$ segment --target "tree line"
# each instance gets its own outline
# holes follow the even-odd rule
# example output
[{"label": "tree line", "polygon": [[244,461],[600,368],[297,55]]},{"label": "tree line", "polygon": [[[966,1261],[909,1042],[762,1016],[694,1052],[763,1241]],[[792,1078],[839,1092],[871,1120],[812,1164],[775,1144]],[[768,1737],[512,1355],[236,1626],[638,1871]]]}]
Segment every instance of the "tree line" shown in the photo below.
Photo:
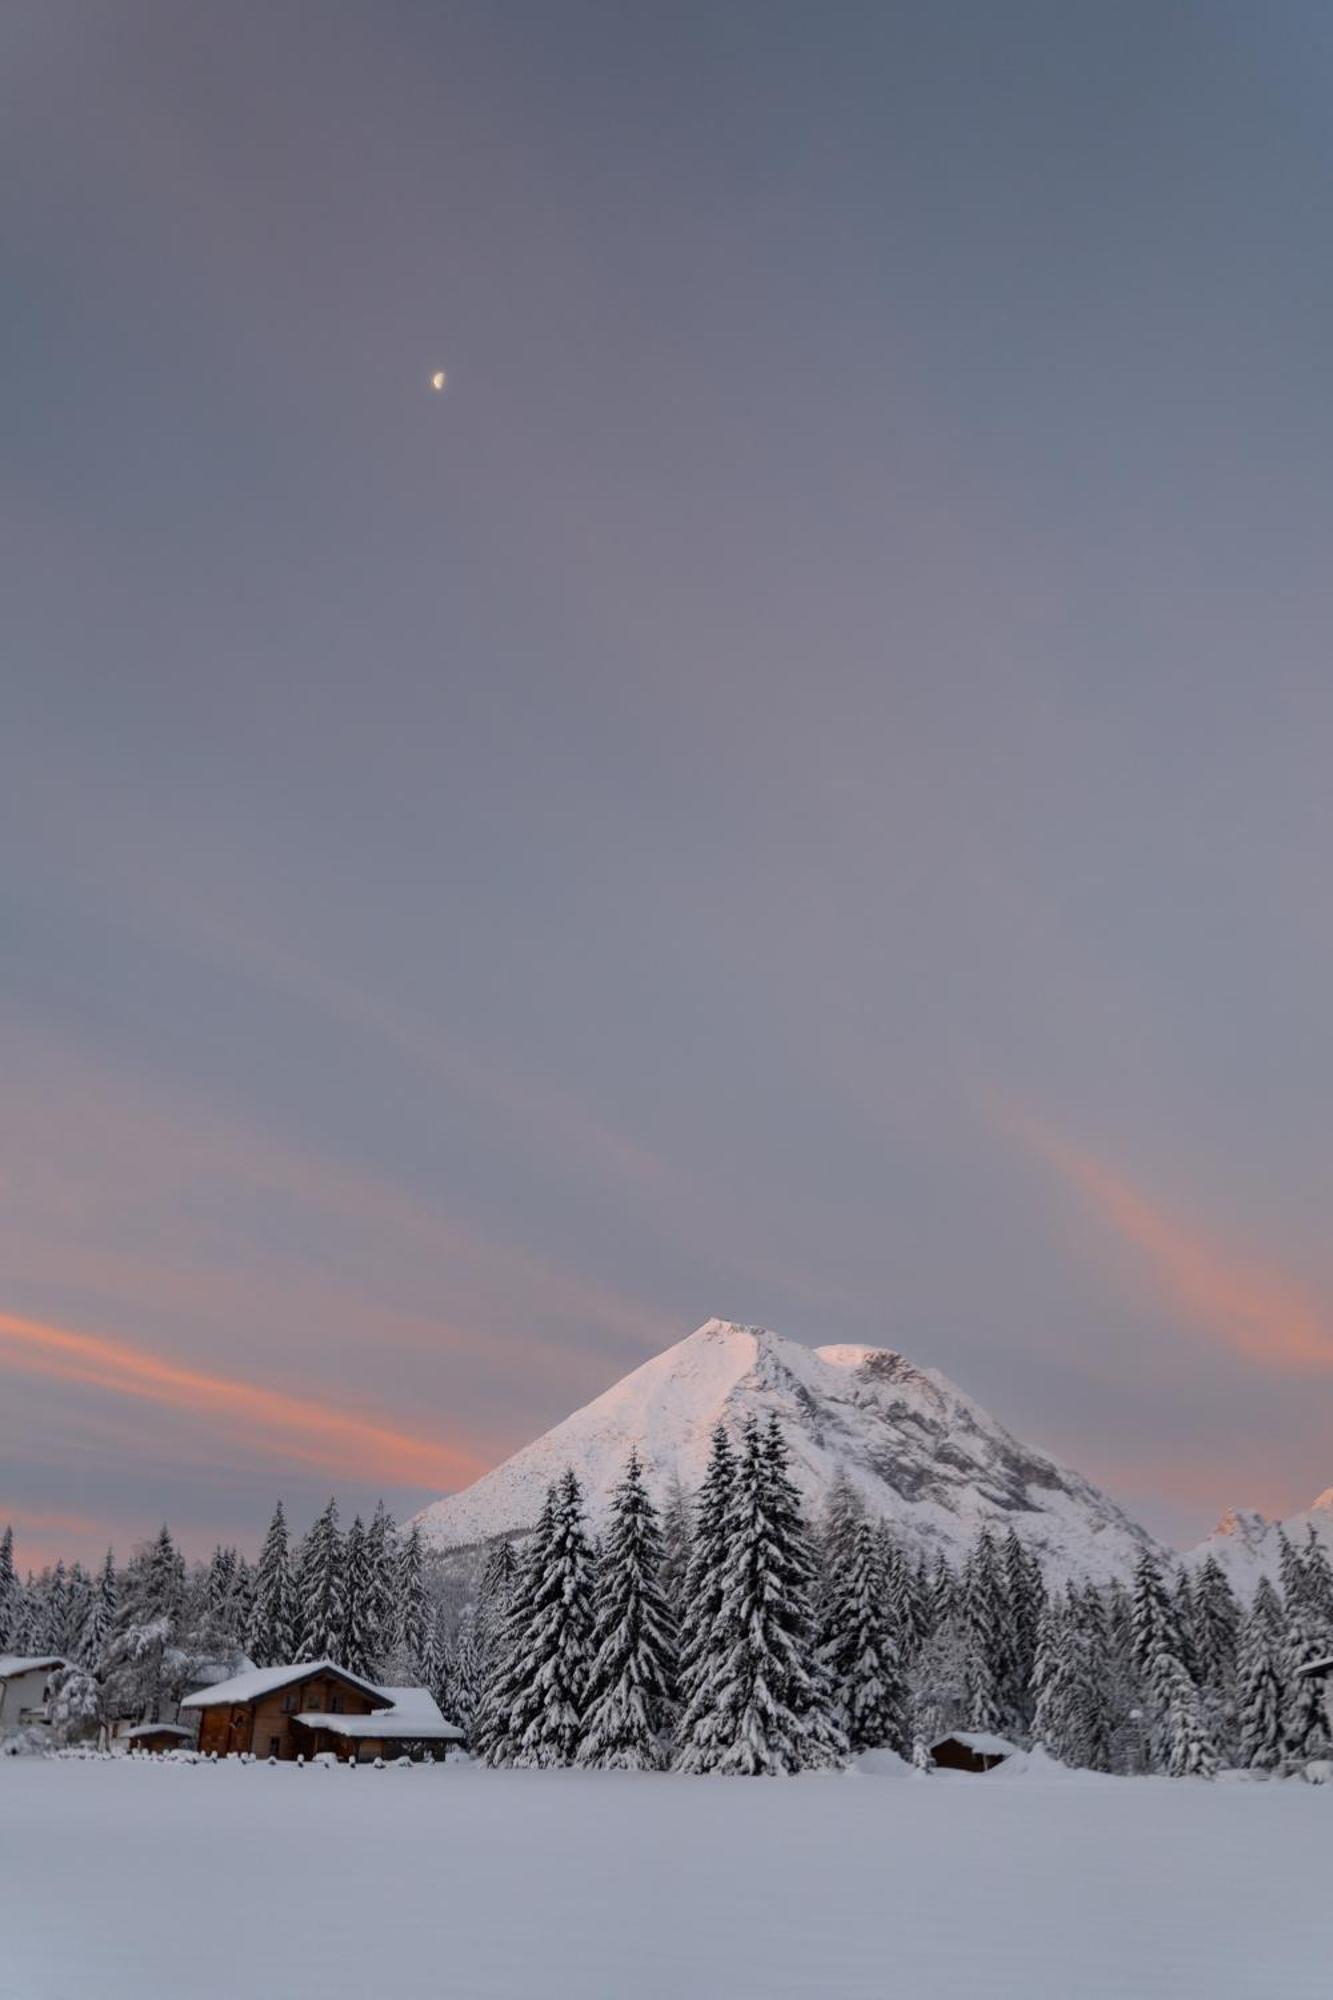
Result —
[{"label": "tree line", "polygon": [[1243,1608],[1216,1560],[1168,1577],[1145,1549],[1130,1584],[1077,1581],[1049,1590],[1036,1560],[1012,1531],[1000,1538],[983,1529],[961,1567],[905,1550],[886,1523],[870,1521],[852,1485],[840,1476],[814,1532],[805,1523],[780,1430],[774,1421],[734,1442],[719,1426],[693,1514],[678,1493],[658,1516],[631,1453],[601,1547],[590,1540],[573,1471],[550,1489],[538,1528],[525,1550],[497,1544],[449,1656],[449,1697],[475,1754],[495,1765],[562,1765],[753,1774],[822,1768],[866,1749],[888,1748],[925,1767],[930,1744],[957,1728],[996,1733],[1072,1765],[1110,1773],[1211,1777],[1220,1766],[1295,1772],[1330,1754],[1321,1684],[1299,1670],[1333,1650],[1333,1569],[1313,1532],[1302,1549],[1283,1539],[1280,1592],[1265,1580]]},{"label": "tree line", "polygon": [[329,1658],[377,1684],[444,1686],[442,1611],[428,1592],[419,1530],[401,1533],[381,1503],[368,1525],[358,1515],[343,1533],[332,1499],[304,1538],[293,1545],[282,1504],[278,1503],[257,1563],[251,1564],[234,1548],[218,1546],[207,1563],[187,1564],[166,1525],[120,1569],[111,1550],[96,1573],[61,1562],[21,1581],[14,1568],[12,1530],[0,1534],[0,1654],[64,1658],[69,1664],[56,1682],[51,1715],[58,1735],[70,1741],[112,1721],[170,1721],[183,1694],[207,1680],[219,1680],[245,1667]]},{"label": "tree line", "polygon": [[0,1652],[62,1655],[72,1663],[56,1692],[55,1723],[68,1736],[113,1717],[158,1720],[203,1673],[326,1657],[379,1684],[424,1684],[466,1732],[471,1753],[487,1763],[758,1774],[830,1767],[863,1750],[886,1748],[926,1765],[929,1744],[957,1728],[993,1732],[1074,1765],[1104,1772],[1210,1776],[1221,1766],[1290,1773],[1330,1754],[1321,1683],[1299,1669],[1333,1652],[1333,1568],[1313,1531],[1302,1548],[1283,1538],[1278,1588],[1265,1579],[1243,1607],[1216,1560],[1168,1575],[1145,1549],[1130,1583],[1077,1580],[1053,1589],[1016,1535],[982,1531],[962,1565],[908,1550],[839,1475],[817,1524],[807,1523],[776,1420],[733,1437],[719,1424],[698,1495],[674,1489],[660,1510],[648,1495],[637,1453],[629,1454],[602,1540],[592,1537],[573,1470],[551,1486],[534,1534],[493,1543],[470,1598],[455,1610],[415,1528],[401,1533],[383,1508],[341,1531],[334,1501],[295,1545],[279,1504],[255,1565],[227,1548],[189,1569],[165,1528],[120,1571],[110,1554],[96,1576],[62,1564],[20,1583],[8,1531],[0,1541]]}]

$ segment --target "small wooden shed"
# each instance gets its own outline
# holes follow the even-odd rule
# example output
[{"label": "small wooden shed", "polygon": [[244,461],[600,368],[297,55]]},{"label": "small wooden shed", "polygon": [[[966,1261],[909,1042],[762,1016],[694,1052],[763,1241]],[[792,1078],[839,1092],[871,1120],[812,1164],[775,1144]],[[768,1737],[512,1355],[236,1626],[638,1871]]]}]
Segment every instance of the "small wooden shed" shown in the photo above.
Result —
[{"label": "small wooden shed", "polygon": [[1015,1753],[1017,1746],[996,1734],[978,1731],[955,1731],[939,1739],[929,1747],[933,1764],[940,1768],[975,1773],[986,1773]]},{"label": "small wooden shed", "polygon": [[116,1740],[125,1743],[132,1753],[156,1753],[193,1747],[193,1731],[185,1726],[160,1722],[136,1725],[121,1731]]}]

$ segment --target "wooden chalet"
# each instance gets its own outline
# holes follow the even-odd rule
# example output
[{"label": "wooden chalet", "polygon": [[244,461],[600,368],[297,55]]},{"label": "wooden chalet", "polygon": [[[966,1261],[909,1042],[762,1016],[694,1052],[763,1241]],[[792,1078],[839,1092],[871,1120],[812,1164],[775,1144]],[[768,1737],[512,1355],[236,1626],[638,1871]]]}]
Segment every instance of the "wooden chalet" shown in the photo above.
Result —
[{"label": "wooden chalet", "polygon": [[936,1767],[974,1773],[986,1773],[1015,1753],[1017,1746],[1005,1739],[989,1732],[973,1731],[955,1731],[930,1745],[931,1760]]},{"label": "wooden chalet", "polygon": [[180,1708],[199,1713],[198,1751],[223,1756],[247,1754],[286,1762],[330,1752],[341,1761],[371,1761],[379,1757],[418,1753],[462,1740],[462,1731],[445,1720],[426,1689],[382,1689],[328,1660],[259,1669],[187,1695]]}]

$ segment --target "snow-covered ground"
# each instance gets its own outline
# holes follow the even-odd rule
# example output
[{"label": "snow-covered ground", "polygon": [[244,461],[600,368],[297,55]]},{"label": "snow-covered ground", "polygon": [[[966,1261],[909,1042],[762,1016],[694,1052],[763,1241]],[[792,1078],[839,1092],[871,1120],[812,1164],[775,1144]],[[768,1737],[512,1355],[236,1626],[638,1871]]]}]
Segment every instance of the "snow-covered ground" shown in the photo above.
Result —
[{"label": "snow-covered ground", "polygon": [[1327,2000],[1333,1963],[1333,1785],[1104,1779],[1036,1770],[919,1778],[882,1756],[883,1771],[765,1781],[479,1771],[463,1765],[382,1770],[0,1759],[0,1995],[12,2000],[440,2000],[780,2000],[784,1995],[1019,2000]]}]

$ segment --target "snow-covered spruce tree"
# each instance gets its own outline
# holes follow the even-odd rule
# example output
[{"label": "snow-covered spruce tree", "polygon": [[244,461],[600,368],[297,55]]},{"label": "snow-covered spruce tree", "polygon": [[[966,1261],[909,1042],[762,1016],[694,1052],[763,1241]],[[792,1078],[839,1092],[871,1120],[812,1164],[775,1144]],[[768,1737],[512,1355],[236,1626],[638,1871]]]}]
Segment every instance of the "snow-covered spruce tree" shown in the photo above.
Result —
[{"label": "snow-covered spruce tree", "polygon": [[211,1619],[219,1623],[226,1617],[233,1602],[238,1562],[238,1551],[234,1548],[216,1544],[210,1560],[205,1579],[206,1608]]},{"label": "snow-covered spruce tree", "polygon": [[816,1645],[821,1658],[828,1662],[835,1647],[856,1528],[865,1517],[864,1503],[840,1464],[826,1495],[819,1520],[810,1538],[815,1562],[813,1601]]},{"label": "snow-covered spruce tree", "polygon": [[92,1671],[99,1676],[104,1672],[107,1653],[115,1626],[118,1600],[118,1582],[113,1552],[108,1548],[93,1590],[80,1639],[79,1658]]},{"label": "snow-covered spruce tree", "polygon": [[678,1476],[673,1476],[664,1499],[661,1522],[662,1550],[660,1582],[675,1628],[679,1633],[683,1620],[692,1541],[691,1507],[688,1495]]},{"label": "snow-covered spruce tree", "polygon": [[1301,1670],[1328,1655],[1328,1638],[1307,1597],[1299,1597],[1294,1611],[1287,1616],[1281,1660],[1283,1683],[1282,1729],[1284,1767],[1291,1772],[1302,1771],[1311,1761],[1328,1758],[1330,1747],[1322,1678]]},{"label": "snow-covered spruce tree", "polygon": [[258,1563],[246,1639],[246,1651],[259,1667],[290,1663],[295,1654],[294,1601],[288,1530],[282,1501],[278,1502],[269,1526]]},{"label": "snow-covered spruce tree", "polygon": [[787,1472],[786,1449],[775,1420],[771,1419],[765,1435],[748,1426],[729,1511],[727,1557],[723,1573],[721,1602],[707,1654],[710,1672],[706,1691],[715,1714],[715,1725],[700,1754],[681,1756],[680,1767],[747,1775],[777,1774],[836,1763],[846,1747],[830,1708],[826,1680],[815,1649],[812,1607],[813,1564],[796,1493]]},{"label": "snow-covered spruce tree", "polygon": [[521,1566],[512,1540],[505,1536],[492,1545],[482,1569],[478,1590],[475,1627],[475,1637],[478,1654],[480,1686],[484,1687],[494,1656],[502,1643],[521,1573]]},{"label": "snow-covered spruce tree", "polygon": [[244,1656],[252,1588],[249,1573],[235,1548],[217,1547],[202,1578],[197,1577],[188,1595],[188,1608],[184,1623],[191,1647],[199,1656],[218,1663],[237,1662]]},{"label": "snow-covered spruce tree", "polygon": [[447,1702],[441,1705],[448,1718],[459,1725],[470,1743],[474,1735],[476,1718],[483,1690],[483,1657],[477,1634],[477,1610],[470,1605],[464,1608],[453,1643],[446,1649],[444,1663],[444,1682]]},{"label": "snow-covered spruce tree", "polygon": [[1170,1767],[1173,1755],[1173,1733],[1170,1715],[1171,1704],[1179,1699],[1175,1666],[1187,1674],[1175,1605],[1167,1589],[1159,1566],[1149,1551],[1144,1550],[1136,1561],[1133,1594],[1133,1653],[1143,1714],[1144,1736],[1153,1769],[1165,1771]]},{"label": "snow-covered spruce tree", "polygon": [[1027,1735],[1031,1725],[1034,1698],[1032,1684],[1038,1628],[1045,1599],[1045,1585],[1040,1565],[1025,1549],[1011,1526],[1002,1547],[1004,1592],[1007,1603],[1010,1653],[1007,1701],[1012,1722],[1020,1734]]},{"label": "snow-covered spruce tree", "polygon": [[1280,1770],[1283,1760],[1282,1608],[1270,1581],[1263,1577],[1243,1623],[1238,1658],[1237,1728],[1239,1761],[1243,1767],[1265,1771]]},{"label": "snow-covered spruce tree", "polygon": [[1333,1639],[1333,1566],[1330,1562],[1327,1548],[1317,1535],[1313,1524],[1307,1524],[1306,1542],[1301,1552],[1301,1566],[1305,1599],[1308,1611]]},{"label": "snow-covered spruce tree", "polygon": [[1216,1751],[1193,1680],[1185,1663],[1177,1607],[1168,1597],[1160,1573],[1151,1556],[1145,1550],[1136,1567],[1134,1606],[1135,1648],[1150,1717],[1152,1752],[1156,1766],[1173,1776],[1194,1775],[1211,1777],[1216,1769]]},{"label": "snow-covered spruce tree", "polygon": [[678,1663],[678,1713],[674,1755],[680,1769],[709,1769],[717,1718],[711,1695],[712,1680],[720,1666],[720,1641],[717,1632],[736,1472],[735,1455],[725,1428],[719,1423],[712,1432],[709,1461],[696,1501],[695,1523],[685,1590],[684,1615],[679,1630]]},{"label": "snow-covered spruce tree", "polygon": [[1290,1618],[1305,1601],[1306,1589],[1306,1573],[1300,1552],[1288,1537],[1284,1527],[1279,1526],[1278,1533],[1279,1557],[1279,1580],[1285,1614]]},{"label": "snow-covered spruce tree", "polygon": [[[487,1638],[487,1652],[481,1695],[468,1745],[474,1757],[496,1766],[509,1763],[514,1759],[516,1703],[526,1684],[527,1668],[524,1646],[539,1583],[545,1571],[546,1553],[554,1527],[557,1493],[554,1483],[547,1491],[538,1524],[521,1558],[515,1558],[511,1543],[496,1546],[484,1570],[482,1608]],[[507,1586],[486,1580],[499,1578],[500,1546],[506,1547],[515,1566]]]},{"label": "snow-covered spruce tree", "polygon": [[931,1574],[929,1600],[929,1620],[932,1633],[940,1630],[959,1608],[959,1581],[942,1552],[937,1552]]},{"label": "snow-covered spruce tree", "polygon": [[1162,1722],[1163,1763],[1169,1776],[1214,1778],[1217,1768],[1216,1749],[1201,1710],[1197,1688],[1179,1656],[1163,1652],[1156,1660],[1153,1673],[1155,1691]]},{"label": "snow-covered spruce tree", "polygon": [[187,1664],[177,1643],[186,1587],[185,1567],[165,1524],[154,1541],[136,1551],[128,1567],[108,1656],[108,1705],[112,1713],[145,1721],[158,1721],[179,1692],[180,1669]]},{"label": "snow-covered spruce tree", "polygon": [[849,1543],[840,1555],[830,1603],[826,1603],[822,1649],[837,1715],[851,1752],[884,1747],[906,1755],[910,1749],[907,1688],[900,1659],[891,1599],[878,1536],[863,1516],[854,1523]]},{"label": "snow-covered spruce tree", "polygon": [[397,1636],[397,1533],[395,1524],[382,1499],[377,1502],[367,1533],[368,1586],[363,1616],[368,1656],[383,1666],[393,1655]]},{"label": "snow-covered spruce tree", "polygon": [[344,1539],[342,1569],[342,1622],[337,1657],[346,1670],[368,1680],[379,1666],[370,1651],[374,1587],[367,1532],[359,1513],[354,1519]]},{"label": "snow-covered spruce tree", "polygon": [[297,1639],[294,1658],[299,1662],[329,1659],[340,1665],[345,1618],[342,1539],[339,1532],[336,1500],[331,1498],[301,1545],[295,1585]]},{"label": "snow-covered spruce tree", "polygon": [[1240,1629],[1240,1610],[1228,1580],[1216,1558],[1210,1555],[1201,1566],[1194,1588],[1195,1669],[1207,1721],[1219,1745],[1229,1760],[1236,1750],[1237,1655]]},{"label": "snow-covered spruce tree", "polygon": [[63,1560],[58,1560],[52,1569],[43,1570],[40,1580],[41,1619],[40,1632],[41,1650],[46,1653],[63,1655],[66,1651],[69,1639],[68,1624],[68,1578]]},{"label": "snow-covered spruce tree", "polygon": [[[410,1680],[403,1682],[393,1681],[392,1685],[420,1685],[430,1692],[445,1715],[457,1720],[452,1711],[449,1653],[442,1609],[427,1600],[421,1646],[410,1667]],[[401,1670],[395,1665],[394,1674]]]},{"label": "snow-covered spruce tree", "polygon": [[1192,1679],[1198,1682],[1199,1676],[1195,1622],[1196,1618],[1194,1592],[1189,1573],[1182,1564],[1177,1570],[1172,1591],[1172,1606],[1175,1618],[1178,1643],[1178,1655]]},{"label": "snow-covered spruce tree", "polygon": [[655,1509],[646,1492],[638,1452],[632,1449],[615,1496],[598,1579],[598,1599],[578,1761],[590,1767],[641,1770],[659,1769],[665,1760],[674,1705],[677,1639],[671,1609],[661,1585],[662,1543]]},{"label": "snow-covered spruce tree", "polygon": [[876,1555],[884,1580],[889,1622],[896,1646],[899,1666],[904,1675],[916,1660],[929,1628],[929,1620],[919,1571],[911,1563],[900,1546],[888,1522],[881,1520],[874,1528]]},{"label": "snow-covered spruce tree", "polygon": [[54,1738],[62,1746],[86,1740],[96,1734],[101,1714],[102,1692],[96,1677],[85,1665],[71,1664],[60,1671],[52,1687],[49,1715]]},{"label": "snow-covered spruce tree", "polygon": [[1138,1558],[1135,1567],[1132,1606],[1134,1661],[1140,1675],[1145,1679],[1149,1676],[1153,1660],[1166,1650],[1179,1659],[1181,1651],[1173,1606],[1165,1586],[1159,1566],[1149,1551],[1143,1550]]},{"label": "snow-covered spruce tree", "polygon": [[430,1606],[425,1582],[424,1555],[419,1525],[413,1521],[406,1535],[399,1538],[394,1579],[396,1606],[395,1650],[409,1661],[419,1663],[426,1643]]},{"label": "snow-covered spruce tree", "polygon": [[8,1652],[11,1647],[19,1597],[19,1583],[13,1560],[13,1526],[6,1525],[0,1537],[0,1652]]},{"label": "snow-covered spruce tree", "polygon": [[983,1529],[969,1555],[960,1585],[966,1638],[964,1664],[967,1727],[979,1731],[996,1731],[1013,1726],[1006,1699],[1010,1679],[1005,1607],[1000,1589],[996,1548],[989,1531]]},{"label": "snow-covered spruce tree", "polygon": [[541,1574],[536,1577],[530,1612],[513,1664],[516,1679],[508,1719],[514,1764],[547,1767],[572,1764],[579,1746],[587,1688],[593,1623],[591,1593],[592,1554],[584,1522],[582,1489],[571,1467],[557,1484]]},{"label": "snow-covered spruce tree", "polygon": [[830,1619],[835,1617],[841,1589],[840,1578],[845,1576],[857,1527],[865,1517],[864,1503],[840,1463],[825,1498],[822,1514],[814,1539],[814,1552],[816,1556],[815,1609],[819,1644],[825,1649],[831,1641]]},{"label": "snow-covered spruce tree", "polygon": [[84,1636],[94,1599],[94,1582],[78,1561],[72,1565],[66,1611],[66,1641],[64,1653],[72,1662],[83,1663]]},{"label": "snow-covered spruce tree", "polygon": [[930,1745],[947,1732],[968,1726],[968,1660],[972,1647],[972,1634],[960,1603],[932,1626],[908,1674],[914,1732]]},{"label": "snow-covered spruce tree", "polygon": [[1074,1716],[1076,1760],[1080,1767],[1102,1772],[1111,1771],[1114,1727],[1110,1673],[1110,1644],[1109,1621],[1101,1596],[1095,1586],[1086,1582],[1081,1588],[1071,1589],[1069,1604],[1073,1665]]},{"label": "snow-covered spruce tree", "polygon": [[1057,1591],[1049,1595],[1039,1618],[1032,1673],[1033,1714],[1032,1733],[1034,1742],[1060,1762],[1070,1762],[1072,1651],[1069,1639],[1067,1602]]}]

